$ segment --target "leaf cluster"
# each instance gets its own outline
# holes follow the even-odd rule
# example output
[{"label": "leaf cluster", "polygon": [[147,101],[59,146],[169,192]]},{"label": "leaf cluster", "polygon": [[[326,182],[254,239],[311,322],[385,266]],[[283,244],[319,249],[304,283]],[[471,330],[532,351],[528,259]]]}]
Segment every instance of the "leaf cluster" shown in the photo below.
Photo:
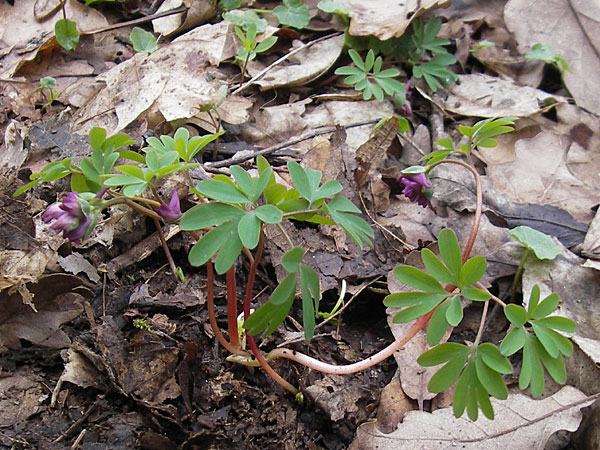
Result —
[{"label": "leaf cluster", "polygon": [[429,381],[428,388],[431,392],[438,393],[443,391],[457,382],[453,400],[453,412],[456,417],[462,416],[465,410],[471,420],[477,420],[479,408],[490,421],[494,418],[494,412],[489,397],[491,395],[499,399],[507,399],[508,391],[502,375],[512,373],[513,369],[509,361],[496,346],[490,343],[484,343],[470,347],[466,345],[455,343],[444,343],[424,353],[417,360],[422,366],[433,366],[444,364],[433,376]]},{"label": "leaf cluster", "polygon": [[383,61],[380,55],[375,59],[375,53],[372,49],[368,52],[364,62],[357,50],[349,49],[348,53],[354,63],[354,67],[350,66],[346,66],[336,69],[335,74],[340,75],[347,75],[344,84],[353,85],[357,91],[363,91],[363,99],[370,100],[373,96],[379,101],[383,101],[384,97],[384,93],[388,96],[400,96],[405,97],[405,85],[394,79],[396,77],[400,75],[399,70],[391,68],[382,70]]},{"label": "leaf cluster", "polygon": [[405,33],[394,46],[396,50],[396,55],[401,59],[406,59],[413,67],[413,75],[417,78],[423,78],[431,90],[435,92],[445,84],[451,84],[457,82],[458,76],[446,67],[455,63],[457,59],[444,48],[451,43],[448,39],[437,37],[441,27],[441,20],[433,15],[431,15],[426,25],[422,19],[415,19],[412,23],[412,34]]},{"label": "leaf cluster", "polygon": [[243,6],[241,0],[220,0],[219,5],[224,11],[223,18],[233,23],[247,32],[251,24],[255,24],[257,33],[262,33],[266,30],[267,21],[259,17],[258,13],[272,13],[281,25],[301,29],[309,25],[310,17],[310,8],[300,0],[283,0],[282,4],[277,6],[272,10],[252,10],[254,9],[243,10],[237,9]]},{"label": "leaf cluster", "polygon": [[313,338],[315,325],[315,314],[318,310],[320,298],[320,290],[319,277],[313,269],[301,263],[304,253],[302,247],[295,247],[282,256],[281,264],[288,274],[276,288],[271,295],[269,301],[251,315],[244,323],[244,327],[252,335],[262,332],[264,336],[271,334],[283,321],[289,312],[294,300],[297,290],[301,291],[304,333],[307,340]]},{"label": "leaf cluster", "polygon": [[573,349],[572,342],[560,333],[573,333],[576,328],[575,323],[568,318],[550,315],[558,308],[559,298],[556,293],[552,293],[540,301],[540,290],[538,285],[534,285],[531,291],[527,309],[515,304],[509,304],[504,309],[504,314],[511,324],[511,328],[503,340],[500,347],[502,354],[510,356],[523,348],[522,364],[519,379],[519,388],[524,389],[531,385],[531,393],[535,396],[542,395],[544,388],[544,368],[556,382],[561,384],[565,383],[567,376],[563,356],[571,356]]},{"label": "leaf cluster", "polygon": [[[180,229],[192,231],[208,230],[189,252],[189,260],[192,265],[201,266],[215,256],[215,270],[220,274],[225,273],[233,264],[244,248],[253,249],[259,244],[264,226],[278,224],[284,219],[299,220],[332,225],[339,224],[362,250],[365,241],[370,246],[373,233],[368,224],[358,216],[360,210],[344,197],[338,195],[343,188],[337,181],[331,180],[321,184],[322,172],[308,168],[304,169],[297,162],[288,162],[287,166],[292,179],[293,188],[289,189],[276,181],[273,171],[266,159],[259,156],[257,160],[258,176],[253,177],[240,166],[231,166],[232,179],[223,175],[217,175],[213,179],[201,181],[195,188],[198,193],[214,201],[196,206],[184,213],[180,221]],[[253,335],[262,331],[266,334],[272,333],[288,314],[298,286],[302,297],[304,329],[308,340],[314,334],[315,318],[320,296],[319,279],[315,271],[300,262],[304,254],[300,247],[296,247],[283,255],[282,266],[289,274],[273,292],[271,299],[251,316],[243,326]]]},{"label": "leaf cluster", "polygon": [[537,43],[532,46],[530,50],[526,53],[525,58],[530,59],[539,60],[551,65],[561,73],[561,75],[566,71],[570,72],[571,70],[563,56],[557,53],[554,48],[548,45]]},{"label": "leaf cluster", "polygon": [[[385,297],[384,304],[389,307],[404,308],[394,316],[393,321],[397,323],[408,322],[430,312],[435,309],[428,326],[427,341],[429,345],[435,345],[441,340],[448,326],[456,326],[462,321],[463,313],[461,297],[474,301],[487,301],[490,297],[489,293],[472,286],[484,275],[487,265],[485,259],[479,255],[469,259],[463,264],[458,240],[454,232],[449,229],[445,229],[440,232],[438,243],[440,258],[428,249],[422,249],[421,256],[423,263],[428,272],[406,265],[397,266],[394,270],[394,274],[398,280],[406,285],[419,290],[392,294]],[[449,291],[440,283],[455,287]]]},{"label": "leaf cluster", "polygon": [[137,143],[124,133],[119,133],[110,137],[106,138],[106,130],[96,127],[91,130],[88,137],[90,145],[93,151],[90,159],[84,158],[81,162],[79,167],[71,163],[71,158],[67,158],[61,161],[54,161],[46,165],[41,172],[30,174],[30,182],[18,189],[12,196],[17,196],[42,183],[56,180],[71,175],[71,190],[79,192],[98,192],[103,186],[102,178],[109,174],[118,158],[138,154],[122,148]]},{"label": "leaf cluster", "polygon": [[[225,273],[231,266],[244,247],[253,249],[257,246],[264,224],[279,224],[284,218],[341,226],[362,249],[364,240],[370,245],[373,232],[366,222],[356,215],[361,212],[345,197],[337,196],[327,203],[326,199],[339,193],[342,189],[341,185],[333,180],[320,185],[322,172],[311,169],[304,169],[296,162],[287,162],[294,186],[291,190],[276,182],[272,169],[264,157],[257,157],[258,177],[253,177],[239,166],[232,166],[231,171],[234,181],[223,175],[217,175],[213,179],[202,181],[195,186],[198,193],[215,201],[192,208],[183,215],[180,224],[182,230],[199,230],[214,227],[203,236],[192,248],[189,255],[190,263],[195,266],[203,265],[216,254],[215,267],[218,274]],[[258,205],[261,198],[265,204]]]},{"label": "leaf cluster", "polygon": [[237,25],[235,28],[235,32],[242,43],[242,46],[237,50],[236,59],[243,62],[251,61],[255,59],[258,53],[262,53],[270,49],[277,41],[277,37],[273,36],[268,37],[261,41],[260,43],[256,41],[257,29],[255,22],[249,23],[246,31]]},{"label": "leaf cluster", "polygon": [[174,137],[163,135],[160,139],[152,137],[147,140],[149,146],[142,149],[146,156],[133,152],[129,152],[120,156],[139,164],[127,164],[114,167],[122,174],[112,173],[105,175],[104,185],[115,188],[123,187],[121,192],[125,195],[130,197],[137,196],[161,178],[169,174],[198,166],[199,164],[190,162],[199,151],[223,133],[217,133],[189,138],[189,132],[184,128],[179,128],[175,133]]},{"label": "leaf cluster", "polygon": [[517,118],[515,117],[508,117],[504,118],[490,118],[479,121],[472,126],[467,126],[463,125],[459,126],[459,130],[462,135],[468,138],[468,144],[462,144],[459,149],[456,148],[452,138],[448,137],[440,139],[435,142],[441,149],[436,150],[421,158],[419,162],[426,162],[426,165],[433,165],[453,154],[464,155],[468,154],[477,147],[482,147],[489,148],[497,146],[498,142],[495,137],[499,135],[512,132],[514,130],[513,125]]}]

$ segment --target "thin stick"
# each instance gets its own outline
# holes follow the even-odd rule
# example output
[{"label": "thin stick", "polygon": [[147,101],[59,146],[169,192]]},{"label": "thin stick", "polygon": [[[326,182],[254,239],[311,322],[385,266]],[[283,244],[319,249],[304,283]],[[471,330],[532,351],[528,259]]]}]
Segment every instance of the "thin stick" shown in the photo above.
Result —
[{"label": "thin stick", "polygon": [[[207,170],[229,166],[250,160],[258,156],[272,153],[276,151],[307,140],[317,136],[335,132],[337,128],[334,126],[330,126],[317,129],[299,137],[291,139],[285,142],[281,143],[259,150],[247,152],[245,151],[236,153],[233,157],[217,162],[208,162],[203,165],[206,171]],[[354,123],[346,126],[345,129],[376,124],[377,120],[372,120],[370,121],[366,121]]]},{"label": "thin stick", "polygon": [[81,34],[84,35],[91,35],[105,32],[121,28],[144,23],[163,17],[179,13],[187,12],[187,8],[182,6],[177,8],[162,12],[153,14],[145,17],[135,19],[128,21],[115,24],[87,31],[82,31]]},{"label": "thin stick", "polygon": [[[245,83],[241,85],[231,93],[235,95],[243,90],[244,90],[253,83],[263,77],[267,73],[271,70],[278,65],[282,63],[292,56],[301,51],[317,43],[330,38],[340,35],[339,31],[338,33],[334,33],[309,42],[291,51],[277,60],[273,63],[264,69]],[[245,64],[244,67],[245,70]]]}]

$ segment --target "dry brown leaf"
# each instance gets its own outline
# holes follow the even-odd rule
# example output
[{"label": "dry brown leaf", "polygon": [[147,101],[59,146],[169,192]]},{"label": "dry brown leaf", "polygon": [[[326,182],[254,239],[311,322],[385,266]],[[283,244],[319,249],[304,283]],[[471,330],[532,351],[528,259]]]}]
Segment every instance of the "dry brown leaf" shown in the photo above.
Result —
[{"label": "dry brown leaf", "polygon": [[592,218],[592,208],[597,202],[596,198],[600,183],[600,178],[596,175],[600,170],[600,159],[594,153],[590,145],[586,148],[576,145],[572,136],[574,124],[566,124],[558,127],[555,122],[548,123],[541,121],[537,129],[523,129],[510,138],[514,144],[514,155],[506,157],[502,163],[487,165],[487,176],[492,182],[495,190],[507,196],[512,202],[517,203],[556,206],[566,211],[578,221],[589,223]]},{"label": "dry brown leaf", "polygon": [[168,36],[177,32],[181,32],[204,23],[215,15],[216,11],[215,7],[215,3],[208,0],[167,0],[162,3],[160,7],[156,12],[159,13],[181,7],[185,6],[189,9],[184,13],[180,13],[153,20],[152,24],[155,33]]},{"label": "dry brown leaf", "polygon": [[351,21],[349,29],[349,34],[357,36],[363,36],[372,35],[377,37],[382,40],[386,40],[393,37],[400,37],[404,32],[412,19],[424,12],[447,6],[450,2],[447,0],[411,0],[404,2],[400,2],[393,0],[379,0],[376,2],[366,2],[363,0],[344,0],[344,2],[350,9],[350,14]]},{"label": "dry brown leaf", "polygon": [[[273,67],[263,76],[258,79],[254,83],[260,86],[261,90],[273,89],[279,87],[285,86],[290,87],[303,85],[314,80],[330,69],[339,57],[344,45],[344,35],[339,35],[324,40],[302,50],[290,57],[283,63]],[[253,61],[247,65],[248,73],[253,77],[265,69],[265,65],[258,61]],[[301,41],[294,41],[294,45],[304,45]]]},{"label": "dry brown leaf", "polygon": [[441,102],[441,106],[448,111],[467,116],[484,117],[501,117],[516,116],[521,117],[533,115],[548,110],[548,105],[566,101],[566,99],[526,86],[519,86],[510,81],[483,74],[474,74],[472,75],[458,75],[459,80],[456,84],[445,86],[448,93],[447,98]]},{"label": "dry brown leaf", "polygon": [[596,114],[600,114],[600,105],[597,100],[600,96],[600,87],[597,74],[600,73],[600,56],[598,52],[600,45],[600,6],[598,2],[582,0],[558,0],[550,2],[533,2],[529,0],[509,0],[504,10],[504,17],[509,30],[513,32],[518,43],[520,51],[524,55],[535,43],[549,45],[566,60],[571,70],[562,74],[565,84],[579,106]]},{"label": "dry brown leaf", "polygon": [[[7,55],[0,58],[0,77],[12,76],[22,63],[38,58],[38,50],[45,48],[51,49],[59,46],[53,38],[55,21],[63,16],[57,16],[55,9],[54,15],[41,22],[36,19],[34,13],[34,3],[29,1],[19,1],[11,5],[7,2],[0,2],[0,41],[5,48],[0,48],[0,55],[7,49]],[[65,7],[67,17],[71,20],[75,21],[80,32],[83,32],[108,25],[106,18],[96,9],[87,7],[75,0],[66,0]]]},{"label": "dry brown leaf", "polygon": [[73,292],[81,292],[87,295],[92,294],[89,290],[82,288],[80,278],[60,273],[41,277],[37,283],[27,285],[27,289],[32,295],[32,301],[38,312],[33,311],[31,307],[23,303],[19,294],[15,293],[11,295],[7,290],[0,292],[0,302],[3,306],[0,312],[0,349],[17,349],[21,347],[20,339],[26,340],[36,345],[52,348],[59,348],[68,347],[70,343],[69,337],[59,328],[62,324],[75,318],[82,312],[81,295]]},{"label": "dry brown leaf", "polygon": [[587,405],[584,402],[561,411],[553,412],[573,403],[581,401],[587,397],[582,392],[570,386],[566,386],[552,396],[541,400],[534,400],[521,394],[510,394],[507,400],[500,401],[492,397],[491,401],[495,411],[495,420],[490,420],[481,416],[475,423],[464,417],[457,419],[453,416],[451,408],[440,409],[432,413],[416,411],[411,411],[406,414],[404,420],[393,433],[385,434],[379,431],[373,422],[361,425],[350,448],[356,450],[430,450],[454,448],[485,450],[542,450],[552,434],[559,430],[575,431],[581,421],[582,416],[580,409]]}]

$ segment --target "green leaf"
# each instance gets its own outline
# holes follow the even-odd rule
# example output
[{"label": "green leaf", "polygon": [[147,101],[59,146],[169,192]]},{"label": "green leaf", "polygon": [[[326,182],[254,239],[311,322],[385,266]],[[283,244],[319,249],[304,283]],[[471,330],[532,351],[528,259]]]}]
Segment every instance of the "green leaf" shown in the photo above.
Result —
[{"label": "green leaf", "polygon": [[259,240],[261,228],[259,219],[256,216],[255,211],[250,211],[241,218],[238,224],[238,235],[244,247],[250,249],[254,249],[257,245]]},{"label": "green leaf", "polygon": [[543,368],[536,351],[535,338],[527,333],[526,332],[525,346],[524,344],[521,372],[519,378],[519,385],[520,389],[526,389],[531,383],[531,394],[534,396],[540,396],[543,392],[545,383],[544,380]]},{"label": "green leaf", "polygon": [[140,163],[145,163],[145,158],[141,155],[140,154],[133,151],[127,150],[122,150],[118,152],[119,157]]},{"label": "green leaf", "polygon": [[401,292],[387,295],[384,299],[384,306],[395,308],[400,308],[424,302],[439,300],[440,301],[446,298],[450,294],[446,293],[443,293],[413,291]]},{"label": "green leaf", "polygon": [[350,200],[342,196],[338,196],[333,199],[328,203],[328,207],[336,211],[353,213],[360,214],[361,212]]},{"label": "green leaf", "polygon": [[311,188],[308,177],[305,170],[297,163],[293,161],[289,161],[287,164],[288,170],[289,172],[295,187],[300,195],[312,203],[312,197],[314,192]]},{"label": "green leaf", "polygon": [[223,19],[231,22],[247,31],[251,24],[254,24],[257,33],[262,33],[266,30],[267,22],[265,19],[261,19],[255,11],[249,10],[244,11],[238,10],[234,10],[223,13]]},{"label": "green leaf", "polygon": [[240,8],[242,5],[243,0],[220,0],[219,3],[219,7],[224,10],[227,11],[234,9]]},{"label": "green leaf", "polygon": [[461,288],[461,295],[467,299],[474,301],[486,301],[490,299],[490,293],[486,291],[480,289],[468,287]]},{"label": "green leaf", "polygon": [[270,300],[274,305],[280,305],[287,301],[289,297],[294,295],[296,286],[296,273],[290,273],[276,288],[271,295]]},{"label": "green leaf", "polygon": [[342,191],[342,187],[340,183],[334,180],[330,180],[325,183],[318,189],[316,191],[313,196],[313,202],[318,200],[332,196]]},{"label": "green leaf", "polygon": [[448,300],[447,301],[449,304],[446,314],[446,319],[449,325],[453,326],[457,326],[461,322],[463,318],[463,312],[461,302],[459,296],[455,296]]},{"label": "green leaf", "polygon": [[303,319],[303,324],[305,337],[308,341],[313,337],[315,325],[315,311],[318,311],[320,296],[319,278],[315,271],[307,266],[300,263],[300,281],[302,297]]},{"label": "green leaf", "polygon": [[405,265],[401,265],[394,268],[394,274],[397,279],[403,283],[416,289],[428,292],[435,292],[448,294],[437,280],[430,275],[416,268]]},{"label": "green leaf", "polygon": [[294,300],[294,293],[293,291],[285,302],[279,305],[275,305],[269,301],[256,311],[244,322],[243,327],[248,330],[249,334],[254,335],[264,330],[263,336],[269,336],[286,318]]},{"label": "green leaf", "polygon": [[284,254],[281,260],[281,264],[284,269],[289,273],[294,273],[299,270],[299,266],[302,260],[304,253],[302,247],[297,246],[290,250]]},{"label": "green leaf", "polygon": [[463,287],[470,286],[479,281],[486,271],[487,265],[485,258],[481,256],[476,256],[466,261],[460,270],[459,282],[458,286],[462,288]]},{"label": "green leaf", "polygon": [[499,373],[505,374],[509,374],[513,372],[513,369],[509,361],[505,356],[501,354],[500,350],[494,345],[490,343],[484,343],[479,345],[477,349],[478,355],[480,355],[484,363],[493,370]]},{"label": "green leaf", "polygon": [[235,165],[230,167],[231,173],[239,187],[239,188],[248,199],[255,201],[254,197],[255,189],[253,181],[248,172],[239,166]]},{"label": "green leaf", "polygon": [[80,35],[78,31],[76,22],[72,21],[68,19],[59,19],[55,24],[54,29],[55,33],[55,37],[60,46],[66,50],[71,51],[76,49],[78,44]]},{"label": "green leaf", "polygon": [[227,244],[232,235],[237,235],[237,220],[231,220],[220,225],[206,233],[191,249],[188,256],[189,261],[192,266],[200,266],[206,263],[222,246]]},{"label": "green leaf", "polygon": [[259,207],[255,209],[256,216],[263,222],[269,224],[273,224],[280,223],[283,218],[282,211],[278,208],[272,205],[264,205]]},{"label": "green leaf", "polygon": [[446,266],[455,279],[459,279],[462,266],[461,256],[461,252],[457,237],[453,231],[449,229],[445,229],[440,232],[438,239],[438,244],[441,257]]},{"label": "green leaf", "polygon": [[278,38],[275,36],[270,36],[259,43],[255,49],[256,53],[262,53],[270,49],[276,43]]},{"label": "green leaf", "polygon": [[539,287],[536,283],[532,288],[530,295],[527,311],[528,311],[528,317],[532,317],[531,316],[537,307],[540,297],[540,289]]},{"label": "green leaf", "polygon": [[522,327],[517,327],[510,330],[505,337],[502,342],[500,348],[501,353],[506,356],[509,356],[515,353],[523,347],[525,343],[525,332]]},{"label": "green leaf", "polygon": [[48,89],[53,90],[56,86],[56,79],[52,77],[43,77],[40,81],[40,87],[43,89]]},{"label": "green leaf", "polygon": [[321,0],[317,6],[321,10],[327,13],[331,13],[340,15],[344,16],[348,16],[350,12],[349,8],[346,4],[341,1],[333,0]]},{"label": "green leaf", "polygon": [[534,344],[538,355],[542,363],[546,370],[549,374],[557,383],[562,384],[566,383],[567,378],[567,374],[563,358],[560,355],[554,358],[549,355],[539,341],[540,340],[534,340]]},{"label": "green leaf", "polygon": [[558,256],[561,252],[560,248],[545,234],[526,226],[519,226],[511,230],[510,229],[510,234],[518,241],[527,248],[533,251],[538,259],[542,260],[546,259],[551,260]]},{"label": "green leaf", "polygon": [[358,69],[360,69],[363,73],[368,71],[365,69],[365,65],[362,59],[357,51],[353,49],[348,49],[348,54]]},{"label": "green leaf", "polygon": [[457,357],[452,359],[435,373],[430,380],[428,384],[428,390],[433,393],[438,393],[447,389],[455,383],[463,370],[469,354],[462,354]]},{"label": "green leaf", "polygon": [[192,231],[210,227],[224,223],[236,218],[240,218],[244,215],[244,211],[234,206],[222,203],[212,202],[196,206],[185,212],[182,216],[179,223],[181,229],[185,231]]},{"label": "green leaf", "polygon": [[89,144],[93,150],[101,150],[104,142],[106,138],[106,130],[103,128],[95,127],[90,130],[88,136]]},{"label": "green leaf", "polygon": [[395,307],[405,306],[401,304],[413,304],[415,305],[402,310],[393,317],[393,321],[396,323],[404,323],[415,319],[431,311],[445,298],[445,294],[418,292],[399,293],[388,296],[384,299],[386,306]]},{"label": "green leaf", "polygon": [[467,357],[471,350],[468,346],[456,343],[444,343],[429,350],[421,355],[417,360],[419,364],[426,367],[435,366],[456,358]]},{"label": "green leaf", "polygon": [[211,180],[205,180],[198,183],[196,189],[203,195],[209,198],[228,203],[241,204],[245,204],[249,203],[249,199],[237,189],[233,186],[223,181],[222,180]]},{"label": "green leaf", "polygon": [[217,273],[221,275],[227,272],[232,266],[241,253],[243,246],[238,236],[237,230],[235,228],[230,231],[225,244],[221,248],[215,260],[215,269]]},{"label": "green leaf", "polygon": [[134,27],[130,34],[130,39],[133,45],[134,51],[142,53],[148,55],[157,50],[158,48],[156,39],[153,34],[142,29],[138,27]]},{"label": "green leaf", "polygon": [[278,6],[273,9],[273,13],[282,25],[288,26],[299,29],[305,28],[309,24],[310,18],[310,12],[308,6],[303,4],[301,0],[283,0],[283,5]]},{"label": "green leaf", "polygon": [[456,285],[458,282],[450,273],[446,267],[443,263],[430,249],[424,248],[421,252],[421,258],[426,268],[435,278],[443,283],[454,285]]},{"label": "green leaf", "polygon": [[554,293],[549,295],[533,309],[534,310],[529,311],[529,318],[536,319],[540,319],[547,316],[556,310],[559,303],[559,299],[558,294]]},{"label": "green leaf", "polygon": [[427,326],[427,341],[428,345],[433,346],[437,345],[444,335],[447,329],[448,325],[446,317],[446,312],[449,306],[449,302],[442,302],[434,312]]},{"label": "green leaf", "polygon": [[527,313],[524,308],[518,305],[512,304],[508,304],[504,309],[504,313],[507,319],[516,327],[522,327],[526,323],[527,319]]},{"label": "green leaf", "polygon": [[508,396],[508,390],[500,374],[484,363],[478,352],[475,362],[476,371],[478,380],[489,394],[499,399],[506,399]]},{"label": "green leaf", "polygon": [[552,316],[539,319],[534,321],[539,325],[561,331],[567,333],[572,333],[576,331],[576,326],[575,322],[570,319],[564,317],[556,316]]}]

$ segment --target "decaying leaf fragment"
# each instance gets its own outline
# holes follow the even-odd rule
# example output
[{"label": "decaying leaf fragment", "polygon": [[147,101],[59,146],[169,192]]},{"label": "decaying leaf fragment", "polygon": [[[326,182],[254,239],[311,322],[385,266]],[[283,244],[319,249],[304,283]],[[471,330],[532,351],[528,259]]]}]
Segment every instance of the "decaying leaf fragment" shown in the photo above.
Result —
[{"label": "decaying leaf fragment", "polygon": [[566,386],[552,396],[541,400],[534,400],[521,394],[511,394],[505,402],[492,398],[491,402],[496,413],[496,419],[479,418],[478,422],[473,422],[466,418],[454,418],[451,408],[440,409],[432,413],[417,411],[408,412],[403,421],[393,433],[385,434],[377,429],[376,423],[370,422],[360,426],[355,439],[350,448],[356,450],[404,450],[425,449],[430,450],[455,448],[478,450],[542,450],[551,435],[558,430],[576,431],[582,418],[580,409],[587,405],[583,400],[587,396],[572,386]]}]

